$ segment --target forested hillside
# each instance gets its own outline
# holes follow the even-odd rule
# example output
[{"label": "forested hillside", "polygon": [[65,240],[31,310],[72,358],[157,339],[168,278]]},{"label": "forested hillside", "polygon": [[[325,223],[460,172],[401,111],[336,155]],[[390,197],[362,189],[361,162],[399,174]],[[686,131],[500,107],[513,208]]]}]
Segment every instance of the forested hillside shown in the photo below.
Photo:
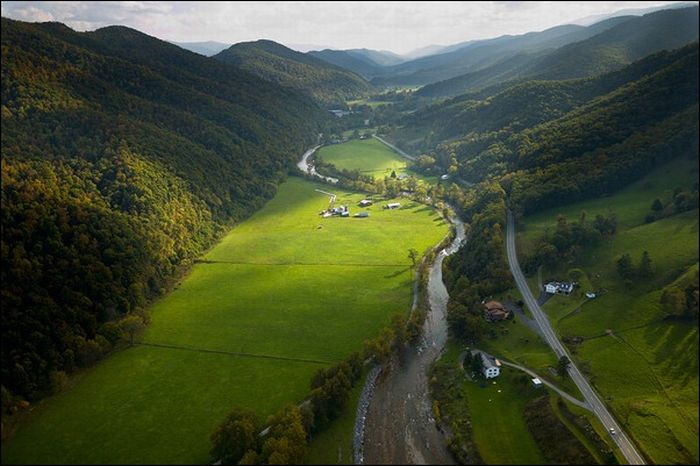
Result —
[{"label": "forested hillside", "polygon": [[120,332],[114,321],[133,314],[144,320],[143,308],[147,301],[161,293],[178,267],[192,262],[228,226],[250,214],[272,196],[294,160],[315,139],[326,113],[307,97],[251,75],[232,66],[184,50],[125,27],[109,27],[90,33],[77,33],[59,23],[30,24],[2,18],[2,358],[3,404],[9,391],[32,399],[44,395],[72,369],[90,364],[112,348]]},{"label": "forested hillside", "polygon": [[536,32],[513,36],[507,35],[491,39],[472,41],[457,47],[450,47],[436,54],[420,58],[393,66],[387,69],[386,76],[372,81],[378,84],[393,85],[397,84],[412,85],[435,83],[467,74],[486,71],[490,74],[492,69],[504,71],[505,69],[518,71],[538,57],[566,44],[584,40],[629,19],[628,17],[612,18],[587,27],[572,25],[563,25]]},{"label": "forested hillside", "polygon": [[329,63],[313,56],[295,51],[269,40],[260,40],[255,42],[238,43],[214,56],[217,60],[235,65],[266,80],[302,91],[313,97],[316,101],[326,106],[344,106],[345,101],[366,96],[371,88],[370,84],[361,77],[352,72]]},{"label": "forested hillside", "polygon": [[534,53],[530,50],[520,50],[518,54],[504,57],[499,61],[453,78],[425,86],[416,93],[425,97],[451,96],[505,82],[521,82],[525,80],[557,80],[593,76],[615,70],[658,51],[674,49],[698,40],[698,7],[657,11],[641,17],[618,17],[606,20],[561,38],[559,44],[550,41],[551,48]]},{"label": "forested hillside", "polygon": [[672,63],[695,50],[698,45],[690,45],[681,49],[656,53],[621,69],[591,78],[543,81],[535,80],[509,86],[499,85],[486,88],[480,93],[468,93],[422,109],[403,120],[409,127],[421,132],[431,132],[434,140],[443,140],[475,133],[506,132],[513,133],[562,116],[580,105],[626,84],[631,83]]},{"label": "forested hillside", "polygon": [[[506,190],[513,206],[528,212],[610,192],[639,177],[653,166],[682,152],[697,150],[698,118],[698,46],[694,44],[671,54],[661,54],[620,73],[610,75],[611,81],[594,80],[574,86],[564,81],[554,86],[550,83],[543,86],[541,98],[531,95],[526,106],[520,97],[539,87],[537,83],[517,87],[483,103],[484,109],[477,110],[490,117],[490,127],[481,133],[476,125],[471,133],[461,135],[459,139],[438,145],[434,158],[455,165],[461,177],[476,180],[491,176],[501,177],[501,184]],[[620,86],[580,106],[576,106],[576,99],[585,99],[585,93],[603,92],[613,83]],[[522,109],[522,113],[507,114],[498,108]],[[648,73],[633,81],[624,83],[638,72]],[[647,69],[650,63],[656,63],[658,68]]]}]

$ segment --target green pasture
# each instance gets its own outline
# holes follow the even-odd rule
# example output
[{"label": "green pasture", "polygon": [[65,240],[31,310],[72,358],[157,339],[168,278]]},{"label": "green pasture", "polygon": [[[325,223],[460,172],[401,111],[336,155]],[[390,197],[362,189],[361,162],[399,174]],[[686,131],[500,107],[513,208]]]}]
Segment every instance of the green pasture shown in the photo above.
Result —
[{"label": "green pasture", "polygon": [[[565,278],[574,266],[583,271],[582,286],[569,297],[555,296],[543,307],[560,336],[584,336],[584,342],[576,348],[574,356],[643,452],[655,463],[698,463],[698,322],[668,320],[659,302],[664,287],[698,266],[698,211],[683,212],[648,224],[643,222],[655,197],[667,203],[675,187],[688,188],[698,179],[697,161],[679,159],[657,169],[644,178],[614,195],[547,211],[522,219],[525,229],[518,237],[521,252],[529,253],[535,240],[547,228],[554,228],[558,214],[564,213],[570,221],[577,219],[581,210],[587,211],[590,219],[597,213],[615,212],[619,220],[618,232],[614,237],[586,251],[579,263],[562,265],[554,270],[543,270],[543,277]],[[626,285],[616,272],[615,260],[627,252],[637,265],[644,250],[650,253],[653,275],[650,279],[636,279]],[[580,294],[588,289],[604,292],[592,300],[587,300]]]},{"label": "green pasture", "polygon": [[667,203],[671,199],[673,191],[676,187],[687,189],[698,180],[698,161],[686,158],[680,158],[657,168],[646,176],[624,188],[612,196],[601,197],[550,209],[527,216],[518,222],[518,250],[520,258],[523,252],[529,252],[534,246],[530,242],[541,236],[547,227],[554,230],[558,216],[563,215],[570,221],[577,221],[582,211],[586,211],[588,220],[593,220],[597,214],[605,215],[611,210],[616,213],[619,223],[618,228],[623,230],[643,224],[645,216],[651,212],[650,206],[656,197]]},{"label": "green pasture", "polygon": [[355,100],[350,100],[345,103],[350,107],[366,105],[373,109],[379,106],[389,105],[393,105],[395,103],[392,101],[379,101],[364,99],[359,99]]},{"label": "green pasture", "polygon": [[366,175],[382,178],[391,175],[393,169],[397,175],[406,171],[408,164],[407,160],[376,139],[369,138],[362,140],[352,140],[345,143],[325,146],[318,150],[318,154],[324,162],[331,163],[338,169],[357,170]]},{"label": "green pasture", "polygon": [[359,210],[354,206],[364,195],[335,190],[328,186],[293,178],[280,186],[276,197],[255,215],[232,230],[215,248],[211,249],[180,285],[152,307],[152,321],[138,345],[113,355],[79,377],[70,389],[39,403],[2,450],[2,463],[207,463],[210,433],[234,406],[253,408],[262,421],[288,403],[300,403],[309,392],[309,380],[316,370],[330,365],[361,349],[363,340],[376,336],[394,313],[405,312],[411,304],[412,276],[408,248],[424,251],[441,241],[449,228],[430,208],[401,199],[402,209],[383,212],[380,206],[371,206],[369,218],[321,218],[317,213],[328,206],[328,197],[314,189],[334,190],[340,203],[348,203],[353,213]]},{"label": "green pasture", "polygon": [[545,460],[531,435],[523,418],[524,409],[527,402],[537,394],[537,389],[529,386],[525,387],[516,383],[515,378],[522,373],[512,368],[504,367],[499,377],[483,382],[466,381],[462,387],[469,404],[469,414],[473,429],[473,436],[481,456],[487,464],[545,464]]}]

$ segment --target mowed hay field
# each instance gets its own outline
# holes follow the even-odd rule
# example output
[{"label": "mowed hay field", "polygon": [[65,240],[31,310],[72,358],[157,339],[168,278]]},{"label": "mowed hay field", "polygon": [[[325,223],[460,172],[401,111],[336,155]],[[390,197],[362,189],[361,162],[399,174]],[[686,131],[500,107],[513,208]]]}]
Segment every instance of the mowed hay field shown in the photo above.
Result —
[{"label": "mowed hay field", "polygon": [[324,162],[333,164],[337,169],[358,170],[363,174],[377,178],[383,178],[391,175],[393,169],[397,175],[406,170],[407,160],[379,141],[372,138],[362,140],[352,140],[345,143],[325,146],[318,150],[318,154]]},{"label": "mowed hay field", "polygon": [[[655,197],[668,203],[676,186],[688,190],[698,179],[698,160],[679,159],[657,169],[641,180],[612,196],[555,209],[522,219],[526,228],[519,240],[521,251],[532,251],[534,241],[547,227],[554,228],[558,214],[564,213],[570,221],[577,220],[582,209],[588,212],[588,219],[612,209],[619,218],[618,232],[612,239],[586,251],[580,263],[563,265],[559,270],[544,270],[543,277],[566,278],[573,267],[580,267],[584,274],[581,281],[586,287],[576,290],[570,297],[554,296],[544,307],[561,336],[581,336],[585,341],[575,349],[575,357],[646,456],[655,463],[698,463],[698,321],[668,320],[659,302],[664,287],[698,269],[698,210],[680,213],[648,224],[643,222]],[[650,253],[654,275],[650,280],[635,280],[632,287],[626,287],[616,272],[615,261],[624,253],[629,253],[637,265],[644,250]],[[580,294],[588,289],[608,291],[596,299],[588,301]]]},{"label": "mowed hay field", "polygon": [[379,206],[371,206],[369,218],[321,218],[317,213],[328,206],[328,197],[313,189],[335,190],[339,203],[348,203],[353,214],[362,194],[343,192],[294,177],[280,186],[277,196],[255,215],[232,230],[228,236],[204,256],[178,288],[154,305],[150,324],[140,344],[116,354],[76,378],[71,388],[42,402],[2,449],[2,463],[207,463],[210,433],[235,406],[251,407],[263,420],[286,404],[300,402],[308,394],[310,378],[317,369],[328,366],[361,349],[363,340],[376,336],[393,314],[408,311],[412,297],[412,274],[407,250],[412,247],[422,252],[438,243],[448,233],[448,226],[430,208],[404,199],[400,210],[385,211]]}]

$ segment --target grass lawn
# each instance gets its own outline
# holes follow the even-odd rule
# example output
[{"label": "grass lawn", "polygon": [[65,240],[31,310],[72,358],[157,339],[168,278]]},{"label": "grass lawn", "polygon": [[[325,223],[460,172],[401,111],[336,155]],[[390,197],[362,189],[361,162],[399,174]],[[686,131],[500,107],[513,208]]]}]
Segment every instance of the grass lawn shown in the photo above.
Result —
[{"label": "grass lawn", "polygon": [[[558,270],[545,270],[542,277],[566,276],[572,267],[578,267],[584,274],[580,280],[582,287],[569,297],[554,296],[544,307],[559,335],[585,337],[574,356],[644,453],[655,463],[698,463],[698,322],[667,320],[659,302],[663,287],[698,267],[698,210],[685,212],[647,224],[643,220],[655,198],[668,202],[675,187],[689,188],[698,179],[697,161],[680,159],[658,168],[646,177],[612,196],[554,209],[523,219],[526,228],[518,239],[523,252],[531,252],[534,239],[553,226],[559,213],[566,212],[569,220],[575,220],[581,210],[586,210],[590,218],[609,209],[616,213],[619,220],[617,235],[595,247],[589,248],[578,263],[562,265]],[[627,287],[616,273],[615,260],[624,253],[629,253],[637,265],[644,250],[649,251],[652,260],[653,278],[645,280],[635,280],[631,287]],[[588,302],[579,295],[585,288],[598,290],[607,289],[606,293]]]},{"label": "grass lawn", "polygon": [[497,378],[484,382],[465,381],[463,389],[468,400],[470,419],[472,423],[474,440],[478,446],[478,450],[486,464],[544,464],[545,460],[530,433],[523,418],[524,408],[528,401],[538,394],[537,389],[520,385],[515,382],[515,378],[522,373],[514,369],[505,367]]},{"label": "grass lawn", "polygon": [[351,100],[346,102],[347,106],[363,105],[367,105],[371,108],[375,108],[379,106],[388,105],[392,105],[395,103],[392,101],[378,101],[363,99],[359,99],[357,100]]},{"label": "grass lawn", "polygon": [[[328,197],[313,190],[330,188],[293,177],[279,188],[277,196],[255,215],[238,226],[204,257],[177,289],[153,305],[152,320],[139,345],[116,354],[81,375],[72,388],[41,402],[2,449],[2,463],[207,463],[210,435],[218,423],[237,405],[253,409],[263,420],[286,404],[300,402],[308,393],[312,373],[360,349],[363,341],[376,335],[394,313],[405,312],[411,303],[412,278],[408,248],[424,251],[441,241],[449,228],[430,208],[404,200],[400,210],[387,211],[374,207],[369,218],[320,218],[317,213],[328,206]],[[339,202],[354,206],[364,195],[337,191]]]},{"label": "grass lawn", "polygon": [[325,162],[333,164],[337,169],[357,170],[366,175],[370,175],[376,178],[383,178],[391,175],[393,169],[398,176],[402,173],[412,174],[418,178],[424,179],[414,172],[407,173],[408,161],[404,158],[379,141],[373,138],[362,140],[352,140],[345,143],[325,146],[318,150],[318,156]]}]

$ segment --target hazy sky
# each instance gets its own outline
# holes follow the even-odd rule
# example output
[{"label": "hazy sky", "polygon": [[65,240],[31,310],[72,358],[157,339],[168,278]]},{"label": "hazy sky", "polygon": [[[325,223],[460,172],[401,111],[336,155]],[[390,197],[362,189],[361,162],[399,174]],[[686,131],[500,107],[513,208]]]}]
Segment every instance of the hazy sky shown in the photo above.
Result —
[{"label": "hazy sky", "polygon": [[85,31],[116,24],[125,25],[162,39],[182,42],[211,40],[230,43],[268,38],[288,45],[310,44],[342,49],[357,48],[385,49],[400,53],[433,44],[446,45],[464,41],[542,30],[555,25],[568,23],[591,15],[610,13],[627,8],[642,8],[677,2],[519,2],[498,1],[492,2],[145,2],[138,1],[118,2],[48,2],[2,1],[2,16],[27,21],[60,21],[77,30]]}]

